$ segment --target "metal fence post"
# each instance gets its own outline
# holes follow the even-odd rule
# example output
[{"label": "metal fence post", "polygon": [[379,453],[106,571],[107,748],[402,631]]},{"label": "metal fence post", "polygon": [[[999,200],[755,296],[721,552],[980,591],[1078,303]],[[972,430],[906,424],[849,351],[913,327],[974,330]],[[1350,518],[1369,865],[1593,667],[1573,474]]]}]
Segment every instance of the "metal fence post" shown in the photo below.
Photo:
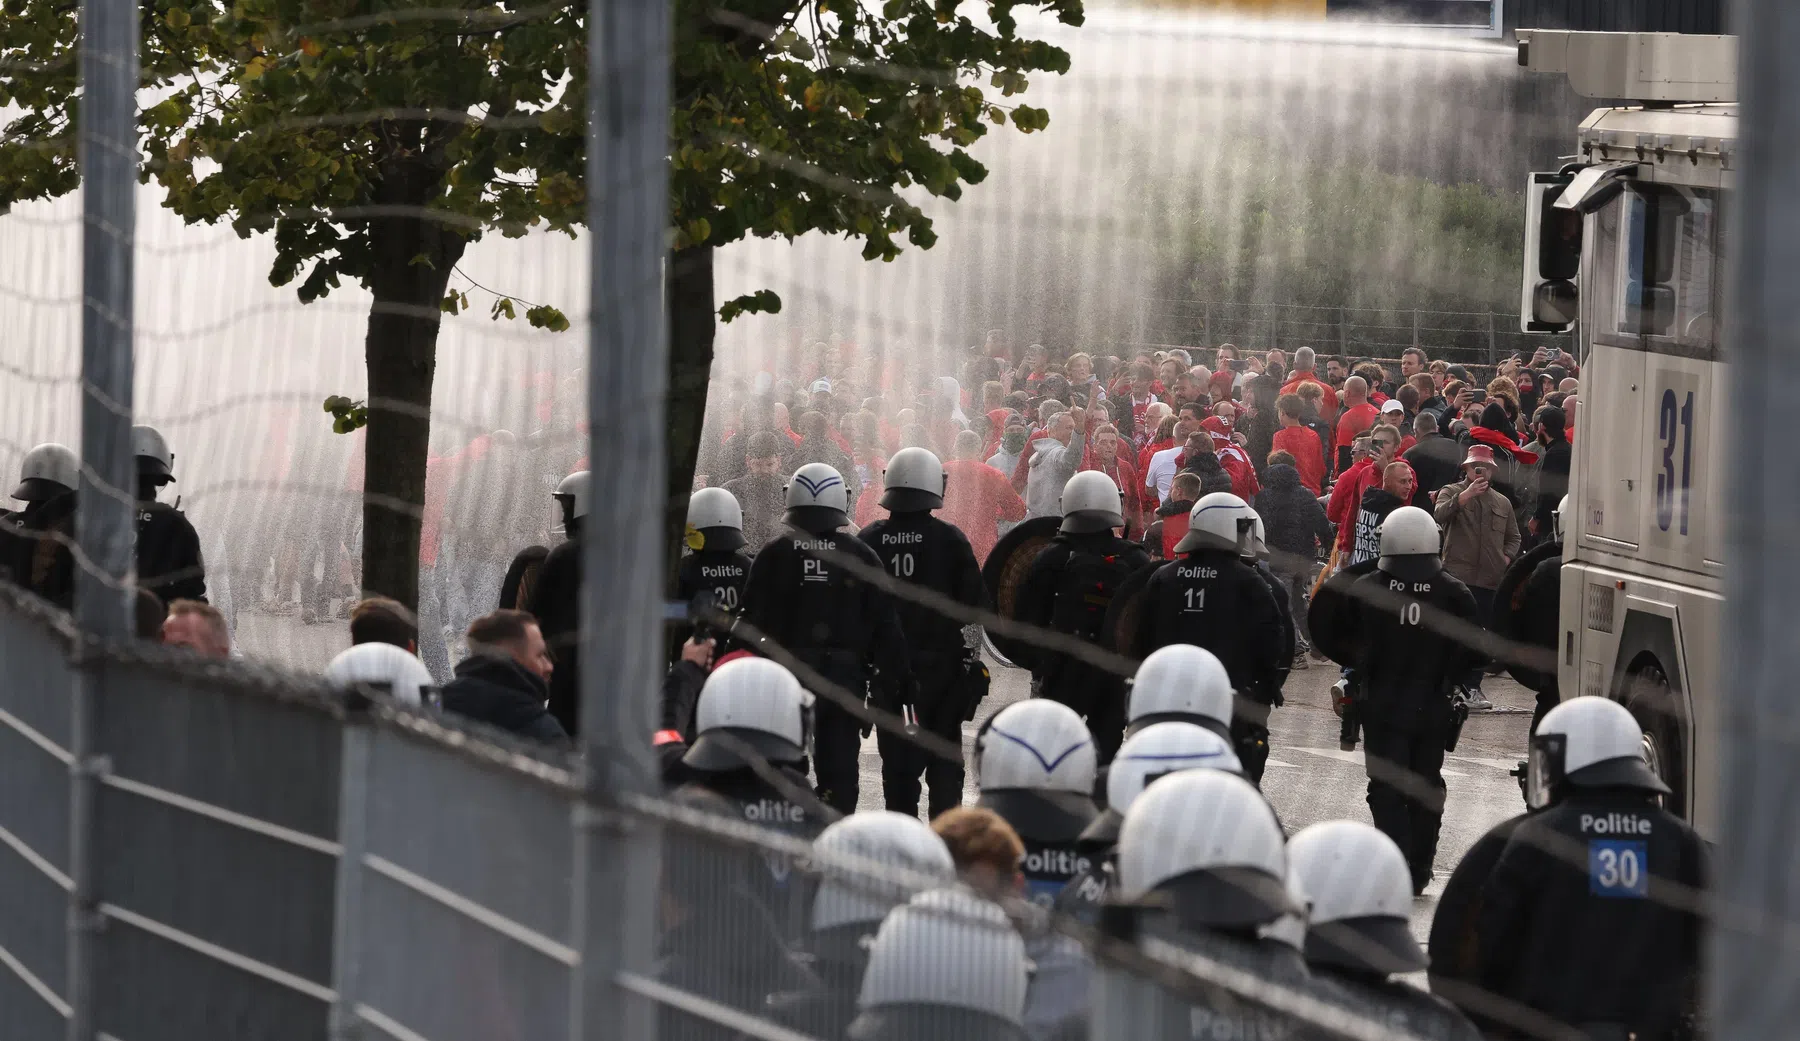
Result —
[{"label": "metal fence post", "polygon": [[1338,311],[1338,353],[1343,356],[1348,354],[1347,341],[1347,317],[1345,308],[1339,306]]},{"label": "metal fence post", "polygon": [[667,342],[663,287],[666,256],[671,10],[668,0],[589,0],[587,184],[590,267],[588,402],[593,507],[585,523],[581,717],[588,787],[598,813],[575,812],[575,903],[581,967],[572,990],[571,1029],[576,1039],[653,1039],[656,1018],[651,1003],[616,985],[620,972],[645,972],[653,954],[659,835],[653,827],[628,828],[626,815],[604,811],[622,794],[653,791],[657,783],[650,743],[664,662],[661,642]]},{"label": "metal fence post", "polygon": [[1208,348],[1216,346],[1216,342],[1213,338],[1212,333],[1212,326],[1210,312],[1210,303],[1203,304],[1203,342]]},{"label": "metal fence post", "polygon": [[1418,308],[1412,309],[1412,345],[1415,349],[1421,346],[1420,337],[1420,316]]},{"label": "metal fence post", "polygon": [[1788,937],[1800,903],[1792,878],[1800,856],[1800,834],[1787,825],[1790,794],[1800,782],[1790,736],[1800,717],[1791,695],[1790,621],[1800,609],[1800,558],[1788,534],[1800,499],[1783,446],[1760,431],[1759,418],[1795,399],[1800,376],[1786,361],[1800,345],[1800,298],[1792,290],[1800,271],[1800,243],[1791,230],[1800,224],[1800,201],[1790,187],[1800,175],[1800,68],[1791,59],[1800,42],[1800,7],[1787,0],[1746,0],[1737,7],[1740,46],[1741,162],[1732,231],[1731,384],[1730,433],[1735,470],[1726,513],[1729,587],[1722,630],[1725,647],[1718,746],[1731,754],[1719,756],[1718,839],[1707,1005],[1717,1039],[1747,1041],[1789,1031],[1800,1008],[1800,957]]},{"label": "metal fence post", "polygon": [[1488,360],[1490,365],[1498,365],[1499,357],[1497,342],[1496,315],[1490,309],[1487,314],[1487,326]]},{"label": "metal fence post", "polygon": [[[130,433],[133,386],[133,258],[138,157],[135,92],[138,84],[138,6],[123,0],[82,0],[80,15],[79,72],[81,87],[78,163],[82,180],[83,236],[81,453],[84,465],[78,494],[75,611],[82,630],[106,643],[130,637],[132,613],[127,580],[133,567],[136,480]],[[100,664],[83,650],[71,705],[70,900],[68,914],[67,995],[71,1010],[66,1037],[71,1041],[90,1041],[95,1035],[95,936],[100,926],[95,883],[95,771],[104,765],[94,746]]]}]

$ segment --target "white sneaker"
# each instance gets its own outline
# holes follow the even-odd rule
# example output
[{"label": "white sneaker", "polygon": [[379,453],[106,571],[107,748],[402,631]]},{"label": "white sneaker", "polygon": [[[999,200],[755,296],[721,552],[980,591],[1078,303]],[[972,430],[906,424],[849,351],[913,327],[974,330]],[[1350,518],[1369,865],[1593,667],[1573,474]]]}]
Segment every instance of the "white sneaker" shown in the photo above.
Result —
[{"label": "white sneaker", "polygon": [[1494,707],[1493,703],[1487,698],[1480,688],[1471,688],[1468,693],[1468,707],[1470,711],[1492,711]]}]

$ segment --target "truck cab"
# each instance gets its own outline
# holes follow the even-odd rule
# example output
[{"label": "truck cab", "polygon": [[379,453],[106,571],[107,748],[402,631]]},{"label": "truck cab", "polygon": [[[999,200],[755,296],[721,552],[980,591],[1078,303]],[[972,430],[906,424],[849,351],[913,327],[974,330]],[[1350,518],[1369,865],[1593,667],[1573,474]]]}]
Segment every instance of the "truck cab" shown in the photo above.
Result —
[{"label": "truck cab", "polygon": [[1736,41],[1733,37],[1521,31],[1520,63],[1536,71],[1564,73],[1584,96],[1634,100],[1593,111],[1577,129],[1577,156],[1558,171],[1530,175],[1521,323],[1527,331],[1568,333],[1582,371],[1573,426],[1570,504],[1562,519],[1564,543],[1557,669],[1561,696],[1598,695],[1622,702],[1644,726],[1647,757],[1674,792],[1669,805],[1707,833],[1713,829],[1719,626],[1722,615],[1726,416],[1720,406],[1726,387],[1723,309],[1728,208],[1736,180]]}]

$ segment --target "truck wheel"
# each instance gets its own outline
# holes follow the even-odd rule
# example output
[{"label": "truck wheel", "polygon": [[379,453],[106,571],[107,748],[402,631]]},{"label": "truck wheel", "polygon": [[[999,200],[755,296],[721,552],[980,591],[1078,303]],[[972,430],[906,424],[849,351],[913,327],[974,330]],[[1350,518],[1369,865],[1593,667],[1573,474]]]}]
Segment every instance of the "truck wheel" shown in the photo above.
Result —
[{"label": "truck wheel", "polygon": [[1668,810],[1685,819],[1687,815],[1685,780],[1686,771],[1681,742],[1680,713],[1672,688],[1659,664],[1652,662],[1636,667],[1628,677],[1626,703],[1644,732],[1643,745],[1647,765],[1670,787],[1672,793],[1666,800]]}]

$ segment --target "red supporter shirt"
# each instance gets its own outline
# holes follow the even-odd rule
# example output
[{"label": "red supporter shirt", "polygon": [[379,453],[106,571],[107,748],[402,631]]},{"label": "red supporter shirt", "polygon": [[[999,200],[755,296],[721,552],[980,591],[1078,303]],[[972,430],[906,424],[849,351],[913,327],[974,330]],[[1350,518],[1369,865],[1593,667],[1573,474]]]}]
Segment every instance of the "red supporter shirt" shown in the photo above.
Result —
[{"label": "red supporter shirt", "polygon": [[1304,426],[1284,427],[1275,432],[1272,444],[1272,451],[1285,451],[1294,457],[1301,482],[1315,496],[1321,494],[1326,470],[1323,445],[1316,433]]},{"label": "red supporter shirt", "polygon": [[1290,379],[1288,383],[1281,388],[1280,394],[1297,393],[1298,386],[1304,382],[1315,382],[1322,388],[1323,394],[1320,405],[1320,411],[1322,418],[1329,422],[1333,420],[1339,408],[1338,395],[1332,386],[1310,374],[1299,374]]},{"label": "red supporter shirt", "polygon": [[972,460],[952,460],[944,464],[946,475],[945,506],[937,512],[940,518],[960,529],[969,540],[977,561],[984,562],[998,540],[997,525],[1003,521],[1020,521],[1026,516],[1026,506],[1004,473],[984,463]]},{"label": "red supporter shirt", "polygon": [[1335,443],[1336,447],[1348,447],[1352,445],[1356,437],[1367,431],[1379,415],[1379,407],[1366,402],[1346,409],[1337,421]]}]

